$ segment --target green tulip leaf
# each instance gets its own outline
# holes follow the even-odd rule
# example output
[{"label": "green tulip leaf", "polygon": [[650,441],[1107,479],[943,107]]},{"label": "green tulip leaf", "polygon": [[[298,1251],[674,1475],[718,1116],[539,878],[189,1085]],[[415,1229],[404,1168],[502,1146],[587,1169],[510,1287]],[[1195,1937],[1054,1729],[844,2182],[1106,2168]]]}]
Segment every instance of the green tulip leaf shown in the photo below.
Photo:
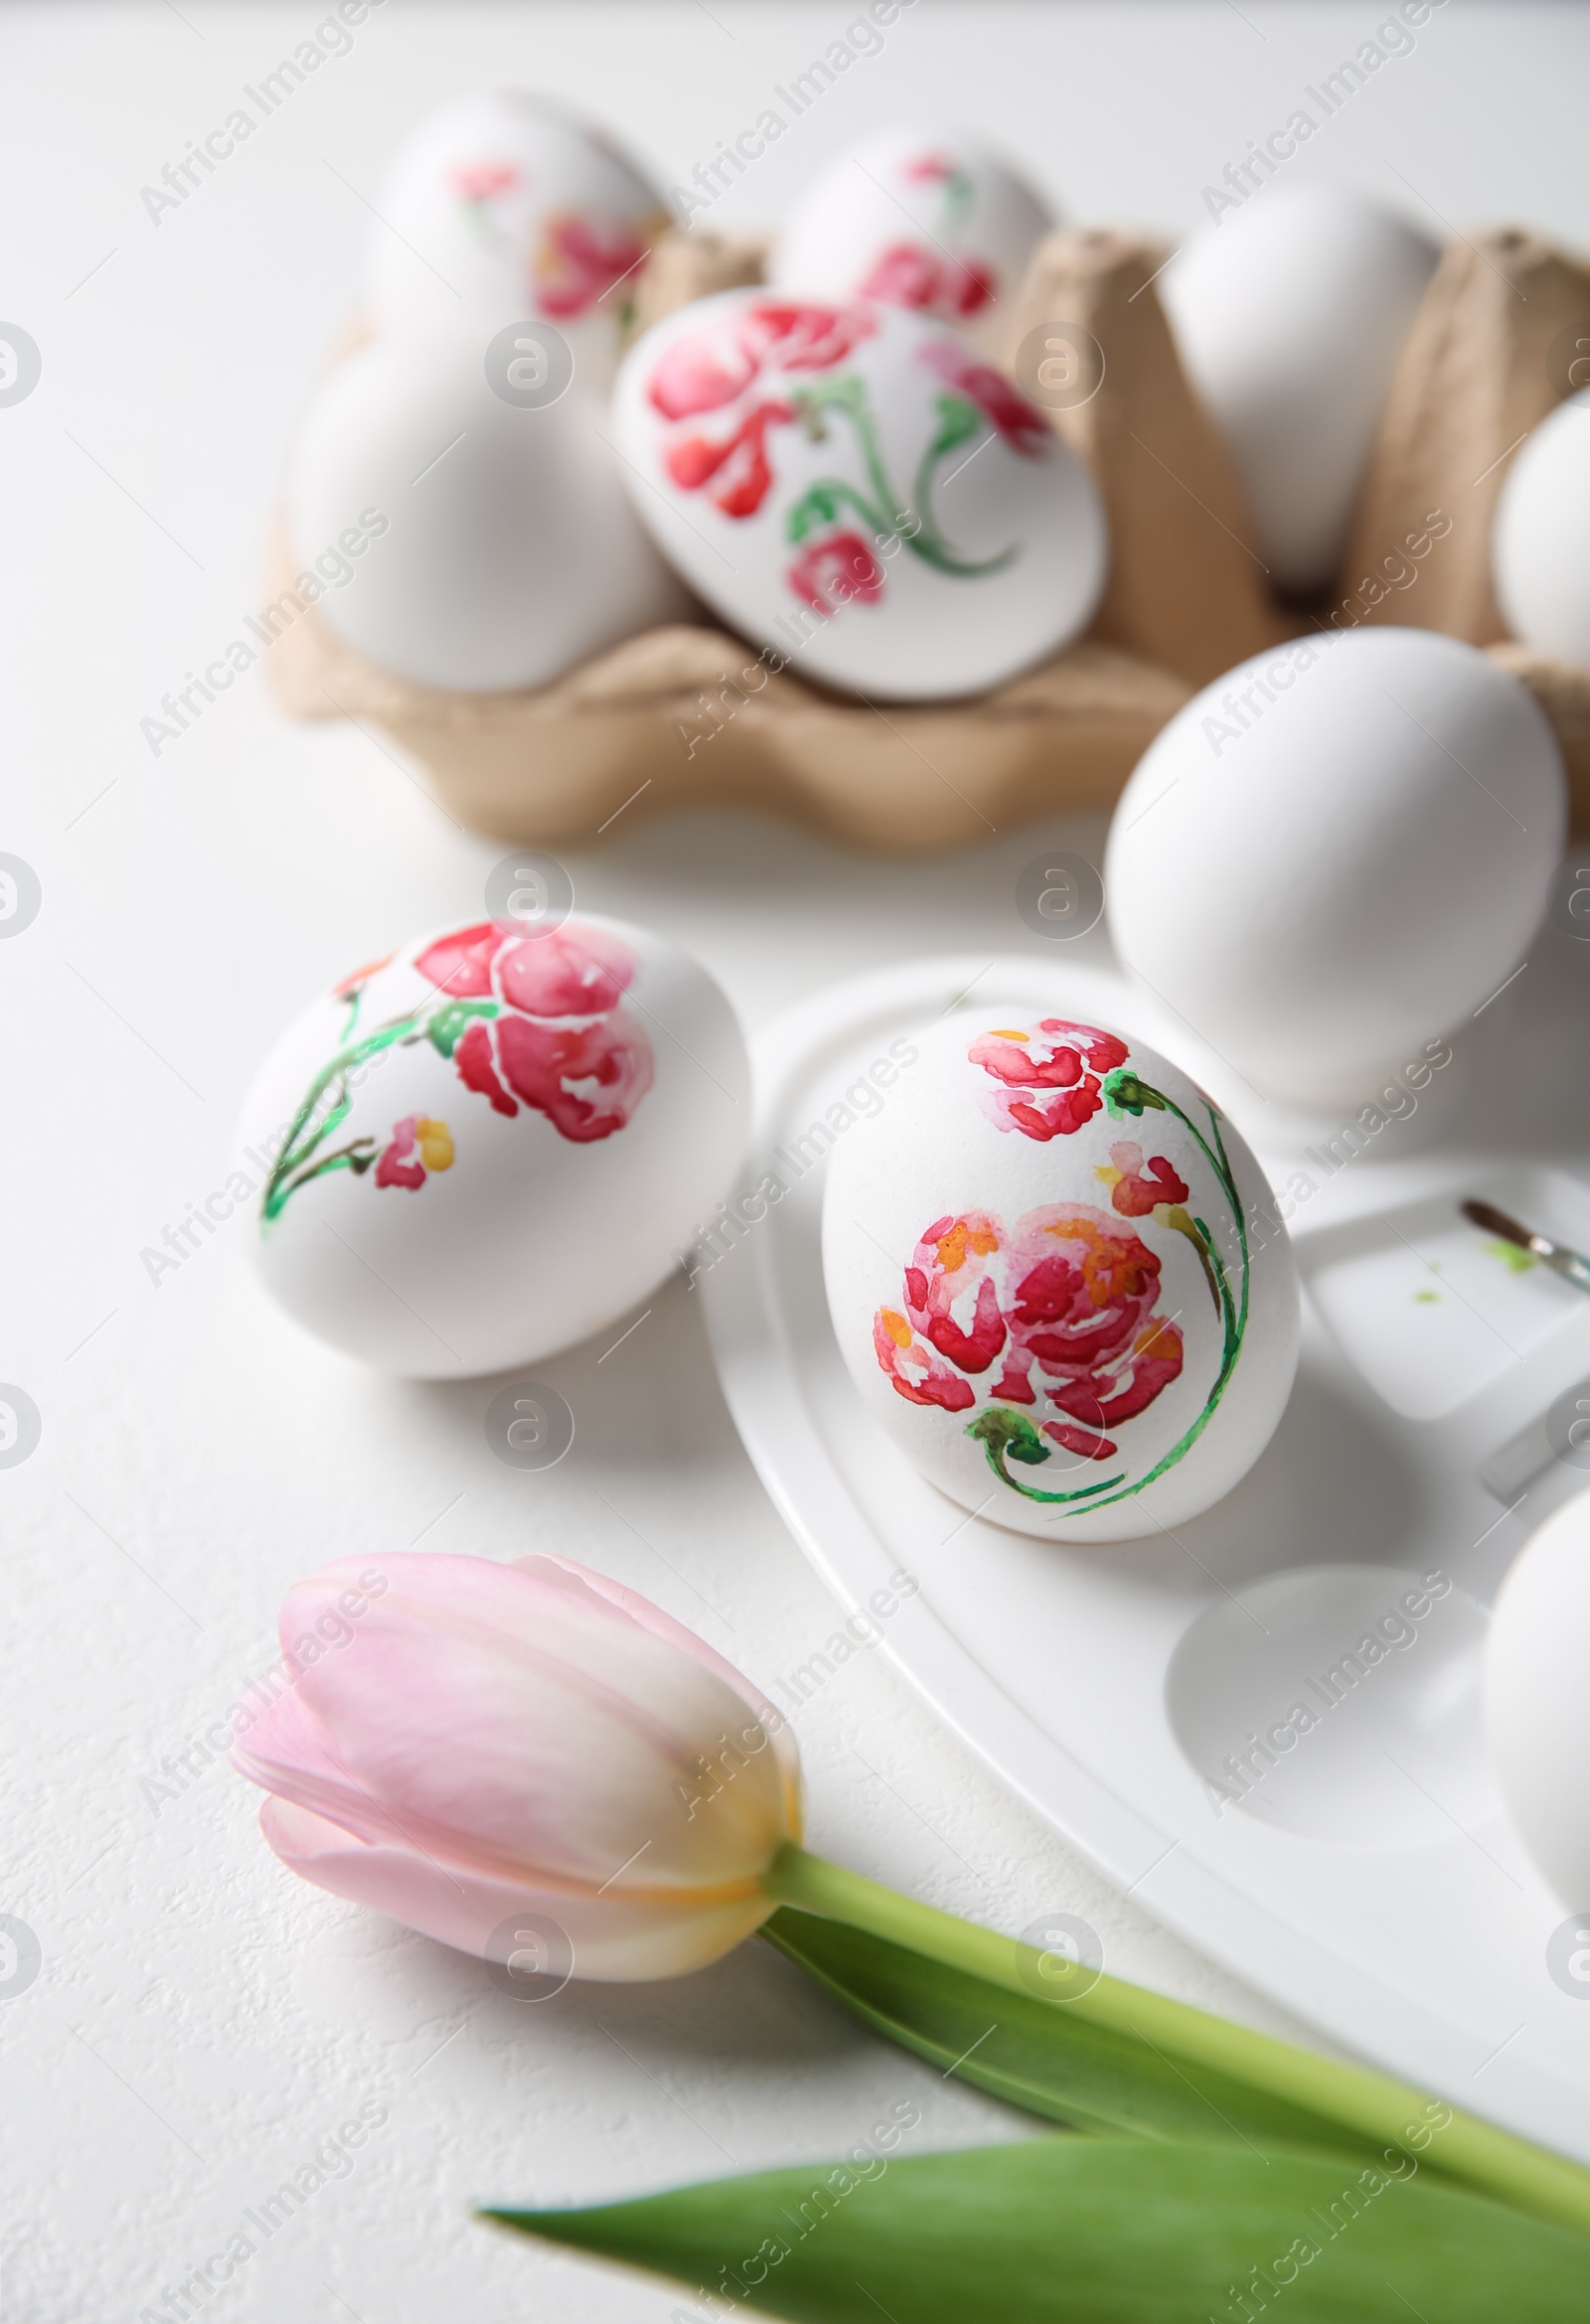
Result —
[{"label": "green tulip leaf", "polygon": [[1341,2157],[1277,2153],[1267,2157],[1201,2144],[1044,2137],[1023,2144],[900,2159],[859,2145],[844,2164],[772,2171],[593,2209],[486,2212],[505,2227],[675,2279],[689,2288],[697,2313],[727,2314],[731,2302],[808,2324],[1590,2324],[1590,2241],[1429,2182],[1405,2156],[1399,2181]]},{"label": "green tulip leaf", "polygon": [[[1225,2080],[1235,2108],[1226,2119],[1262,2162],[1264,2140],[1285,2122],[1270,2109],[1280,2106],[1300,2128],[1299,2145],[1356,2157],[1368,2153],[1393,2176],[1416,2169],[1572,2234],[1590,2254],[1590,2169],[1381,2074],[1299,2049],[1099,1971],[1087,1981],[1056,1978],[1053,1952],[949,1916],[788,1842],[763,1873],[763,1892],[773,1901],[921,1956],[923,1976],[932,1963],[977,1986],[982,2030],[943,2071],[961,2071],[997,2039],[1004,1999],[1043,1999],[1049,2019],[1083,2024],[1125,2045],[1123,2084],[1131,2092],[1139,2135],[1153,2134],[1143,2106],[1152,2090],[1162,2110],[1159,2135],[1177,2136],[1163,2110],[1168,2082],[1152,2074],[1151,2059],[1210,2098]],[[1074,2097],[1077,2113],[1098,2108],[1101,2092],[1070,2087],[1056,2065],[1060,2052],[1017,2048],[995,2053],[1011,2084],[1043,2089],[1051,2100]],[[912,1964],[894,1962],[894,1991],[871,1996],[868,2003],[922,2038],[942,2043],[943,2031],[911,2016]],[[810,1952],[822,1937],[795,1930]],[[845,1955],[821,1955],[832,1967]],[[1241,2126],[1251,2118],[1257,2139]]]},{"label": "green tulip leaf", "polygon": [[[876,2033],[1026,2110],[1082,2131],[1235,2144],[1250,2151],[1310,2147],[1350,2153],[1360,2163],[1377,2158],[1369,2140],[1301,2104],[1292,2104],[1200,2064],[1174,2062],[1152,2045],[1090,2022],[1062,2006],[1064,1997],[1024,1999],[983,1979],[839,1922],[783,1907],[760,1933]],[[1085,1991],[1087,1971],[1071,1970]]]}]

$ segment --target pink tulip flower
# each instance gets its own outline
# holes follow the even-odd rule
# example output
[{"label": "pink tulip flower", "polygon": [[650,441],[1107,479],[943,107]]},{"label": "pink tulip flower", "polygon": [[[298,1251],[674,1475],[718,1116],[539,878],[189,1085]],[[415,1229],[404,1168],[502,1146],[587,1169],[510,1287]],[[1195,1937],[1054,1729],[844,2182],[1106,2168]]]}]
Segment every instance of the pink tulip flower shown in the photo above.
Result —
[{"label": "pink tulip flower", "polygon": [[281,1608],[280,1633],[289,1684],[237,1747],[234,1765],[271,1795],[260,1813],[263,1833],[280,1860],[309,1881],[479,1957],[504,1962],[516,1951],[515,1922],[552,1922],[566,1937],[575,1976],[612,1982],[664,1978],[711,1963],[751,1934],[774,1909],[761,1877],[801,1826],[800,1766],[789,1724],[730,1663],[642,1597],[565,1559],[537,1555],[506,1565],[478,1557],[409,1553],[383,1560],[379,1593],[364,1560],[338,1560],[294,1587]]},{"label": "pink tulip flower", "polygon": [[[1122,2045],[1234,2080],[1397,2152],[1418,2093],[1362,2070],[1313,2056],[1093,1970],[1074,1990],[1055,1989],[1054,1955],[897,1894],[802,1848],[799,1765],[787,1723],[731,1665],[643,1598],[565,1559],[539,1555],[510,1563],[409,1552],[372,1569],[353,1557],[329,1565],[287,1594],[280,1625],[286,1685],[237,1746],[236,1765],[270,1793],[260,1819],[271,1848],[302,1877],[521,1976],[526,1925],[555,1923],[565,1943],[556,1971],[608,1982],[664,1978],[710,1964],[755,1931],[780,1904],[842,1923],[1031,2002],[1035,1992]],[[1590,2173],[1445,2105],[1441,2114],[1444,2169],[1503,2202],[1590,2234]]]}]

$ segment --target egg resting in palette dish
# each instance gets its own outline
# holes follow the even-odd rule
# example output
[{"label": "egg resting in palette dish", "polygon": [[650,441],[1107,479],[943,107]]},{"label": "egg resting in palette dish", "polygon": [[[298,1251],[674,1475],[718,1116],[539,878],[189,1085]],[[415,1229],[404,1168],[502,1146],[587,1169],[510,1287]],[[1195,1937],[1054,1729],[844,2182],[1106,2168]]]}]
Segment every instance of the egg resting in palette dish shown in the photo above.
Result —
[{"label": "egg resting in palette dish", "polygon": [[1308,591],[1331,583],[1344,556],[1356,493],[1381,418],[1394,368],[1438,256],[1435,244],[1390,211],[1329,186],[1264,185],[1250,204],[1193,234],[1160,277],[1160,288],[1190,380],[1225,437],[1245,486],[1266,570],[1281,588]]},{"label": "egg resting in palette dish", "polygon": [[499,328],[529,318],[542,318],[560,331],[574,349],[580,383],[600,393],[609,386],[646,251],[672,222],[664,197],[645,171],[604,130],[543,97],[511,90],[461,96],[420,121],[395,155],[383,182],[369,243],[368,286],[373,315],[381,329],[411,333],[463,329],[485,345]]},{"label": "egg resting in palette dish", "polygon": [[1590,1491],[1581,1491],[1540,1523],[1509,1571],[1493,1609],[1485,1649],[1483,1695],[1488,1745],[1507,1805],[1538,1870],[1570,1912],[1590,1914],[1590,1791],[1584,1744],[1584,1706],[1590,1679]]},{"label": "egg resting in palette dish", "polygon": [[945,326],[883,305],[802,303],[752,288],[722,292],[666,317],[628,351],[615,389],[612,418],[634,509],[676,570],[728,622],[761,645],[768,668],[890,699],[937,699],[981,691],[1051,655],[1086,625],[1104,584],[1108,545],[1102,505],[1087,469],[1008,381]]},{"label": "egg resting in palette dish", "polygon": [[1019,1532],[1058,1542],[1132,1539],[1193,1517],[1226,1494],[1263,1451],[1286,1405],[1298,1353],[1299,1296],[1290,1247],[1259,1165],[1231,1126],[1177,1067],[1124,1032],[1068,1019],[1060,984],[1053,1012],[995,1023],[966,1013],[915,1037],[922,1055],[880,1115],[856,1126],[828,1159],[822,1257],[830,1310],[843,1357],[869,1408],[927,1477],[963,1507]]},{"label": "egg resting in palette dish", "polygon": [[1039,240],[1056,227],[1056,215],[994,148],[973,131],[918,122],[882,129],[835,157],[802,188],[770,253],[769,282],[778,292],[837,302],[863,296],[916,311],[957,326],[991,357],[1003,357],[1006,314]]},{"label": "egg resting in palette dish", "polygon": [[[1590,389],[1589,386],[1560,404],[1537,425],[1513,458],[1499,499],[1493,533],[1494,580],[1500,607],[1513,636],[1537,652],[1582,669],[1590,668]],[[1590,352],[1590,325],[1578,344]],[[1572,368],[1581,372],[1587,368],[1582,357]]]},{"label": "egg resting in palette dish", "polygon": [[266,1288],[307,1329],[379,1369],[419,1377],[457,1378],[533,1362],[614,1323],[651,1293],[729,1183],[742,1153],[750,1088],[745,1046],[726,997],[694,959],[632,924],[581,914],[540,935],[483,923],[429,935],[355,973],[301,1013],[266,1060],[245,1102],[242,1137],[276,1158],[256,1214],[255,1258]]},{"label": "egg resting in palette dish", "polygon": [[1545,907],[1566,828],[1566,789],[1560,754],[1543,715],[1523,684],[1474,647],[1430,631],[1384,627],[1310,635],[1241,664],[1181,708],[1140,759],[1115,809],[1104,866],[1111,932],[1122,962],[1253,1085],[1311,1105],[1358,1105],[1428,1039],[1470,1019],[1514,971]]},{"label": "egg resting in palette dish", "polygon": [[356,351],[321,383],[304,414],[292,449],[287,516],[296,563],[318,581],[318,614],[371,662],[416,683],[471,693],[537,686],[647,627],[688,617],[691,601],[636,520],[607,441],[604,407],[576,382],[551,404],[525,408],[500,398],[487,383],[482,345],[454,333],[426,341],[379,340]]}]

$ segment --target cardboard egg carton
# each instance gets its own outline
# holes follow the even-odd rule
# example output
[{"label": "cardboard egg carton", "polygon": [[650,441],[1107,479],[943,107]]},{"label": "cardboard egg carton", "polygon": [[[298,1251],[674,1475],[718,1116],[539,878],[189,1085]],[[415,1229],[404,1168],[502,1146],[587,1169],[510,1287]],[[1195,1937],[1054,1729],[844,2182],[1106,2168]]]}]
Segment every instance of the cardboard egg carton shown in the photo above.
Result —
[{"label": "cardboard egg carton", "polygon": [[[1437,266],[1398,365],[1356,511],[1349,556],[1333,596],[1302,611],[1272,600],[1233,463],[1185,377],[1154,282],[1166,252],[1145,239],[1092,229],[1055,234],[1039,247],[1009,321],[1009,353],[1038,324],[1062,320],[1091,334],[1104,355],[1104,378],[1088,400],[1050,415],[1065,440],[1088,461],[1108,511],[1112,554],[1106,591],[1088,635],[1039,667],[986,694],[958,701],[874,707],[766,666],[709,616],[640,634],[537,689],[474,695],[418,686],[381,670],[347,646],[310,605],[281,631],[268,663],[278,701],[298,717],[370,720],[420,763],[440,804],[465,825],[513,844],[589,843],[626,812],[709,802],[775,807],[854,845],[902,852],[962,847],[1013,821],[1110,805],[1148,742],[1195,690],[1250,655],[1317,628],[1393,621],[1445,631],[1489,650],[1530,688],[1563,747],[1577,828],[1590,831],[1590,672],[1553,663],[1508,641],[1489,578],[1491,522],[1508,461],[1569,387],[1557,353],[1575,324],[1590,338],[1590,270],[1518,229],[1450,243]],[[761,279],[761,245],[702,230],[669,234],[654,251],[637,300],[641,328],[690,300]],[[289,546],[280,532],[271,554],[270,597],[293,589]]]}]

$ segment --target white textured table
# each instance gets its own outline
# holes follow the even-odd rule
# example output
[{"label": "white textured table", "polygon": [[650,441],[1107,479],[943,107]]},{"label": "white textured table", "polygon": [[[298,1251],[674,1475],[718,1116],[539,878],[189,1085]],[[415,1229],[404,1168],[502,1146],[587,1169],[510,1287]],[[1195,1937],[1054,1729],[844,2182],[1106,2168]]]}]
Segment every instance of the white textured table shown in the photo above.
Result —
[{"label": "white textured table", "polygon": [[[457,832],[371,736],[280,721],[257,668],[156,757],[139,729],[258,605],[262,533],[292,418],[355,284],[370,190],[397,135],[423,105],[468,85],[538,82],[600,110],[682,182],[845,26],[837,7],[383,8],[174,211],[139,198],[322,18],[175,0],[164,6],[7,11],[0,27],[6,261],[0,310],[42,346],[42,385],[0,415],[4,521],[3,851],[33,866],[44,900],[33,926],[0,947],[5,1068],[0,1140],[5,1285],[0,1366],[43,1416],[38,1449],[0,1473],[5,1782],[0,1908],[37,1936],[42,1969],[2,2002],[0,2313],[12,2324],[163,2317],[418,2324],[438,2316],[663,2319],[670,2293],[497,2238],[467,2222],[471,2199],[584,2200],[840,2149],[901,2096],[921,2107],[914,2148],[1028,2134],[1025,2120],[870,2039],[760,1945],[669,1988],[576,1988],[535,2010],[497,1995],[477,1966],[292,1882],[257,1838],[254,1796],[198,1739],[269,1663],[282,1586],[331,1554],[426,1546],[506,1557],[541,1544],[586,1559],[648,1593],[770,1684],[821,1646],[837,1617],[776,1521],[728,1426],[694,1298],[676,1284],[609,1361],[593,1346],[544,1367],[578,1415],[575,1451],[549,1474],[520,1474],[490,1457],[479,1424],[488,1390],[384,1384],[324,1354],[267,1309],[244,1268],[245,1222],[228,1222],[155,1283],[140,1255],[228,1178],[234,1109],[260,1049],[312,990],[419,927],[474,913],[495,849]],[[946,6],[920,0],[714,212],[715,223],[771,219],[804,173],[872,120],[939,108],[996,126],[1076,216],[1192,227],[1203,187],[1371,28],[1372,12],[1334,8]],[[586,904],[647,919],[698,949],[753,1026],[821,979],[920,949],[1024,944],[1011,889],[1038,835],[1003,832],[954,861],[867,863],[750,817],[628,823],[569,865]],[[1099,1928],[1112,1968],[1274,2026],[1278,2020],[1094,1879],[948,1742],[874,1653],[859,1653],[800,1712],[816,1845],[939,1902],[1012,1929],[1062,1906]],[[1590,236],[1590,164],[1569,110],[1590,67],[1590,18],[1450,4],[1330,125],[1307,164],[1472,225],[1513,216],[1580,241]],[[386,2119],[276,2233],[246,2223],[364,2102]],[[255,2246],[199,2310],[167,2296],[237,2234]]]}]

